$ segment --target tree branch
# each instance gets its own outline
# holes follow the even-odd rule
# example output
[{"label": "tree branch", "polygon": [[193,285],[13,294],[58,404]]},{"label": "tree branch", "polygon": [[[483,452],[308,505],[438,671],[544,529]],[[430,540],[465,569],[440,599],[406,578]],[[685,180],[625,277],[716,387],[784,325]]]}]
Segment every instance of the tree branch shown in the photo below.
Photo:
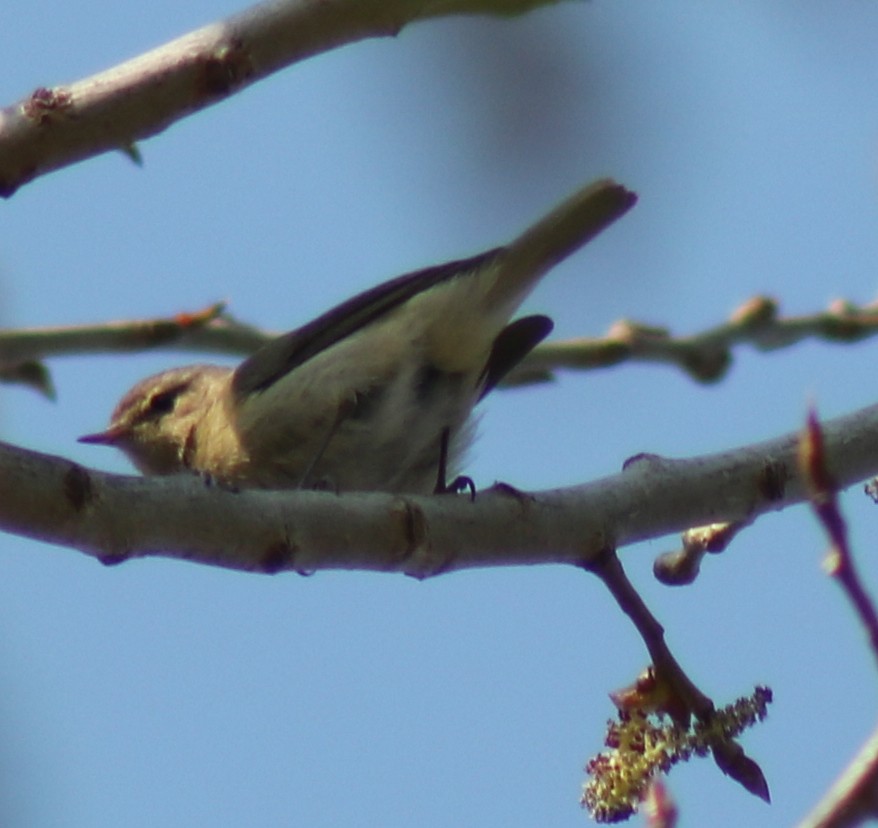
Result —
[{"label": "tree branch", "polygon": [[[822,424],[812,409],[802,434],[799,451],[800,466],[810,489],[811,504],[830,542],[824,566],[827,572],[836,579],[848,598],[868,636],[873,656],[878,658],[878,611],[859,574],[849,542],[847,527],[837,496],[838,485],[827,464],[825,437]],[[878,731],[876,731],[813,810],[801,824],[799,828],[842,828],[861,824],[878,816]]]},{"label": "tree branch", "polygon": [[878,304],[858,305],[841,300],[832,303],[826,311],[800,316],[781,317],[777,301],[763,296],[754,296],[732,312],[727,321],[693,335],[674,337],[667,329],[624,320],[615,323],[605,337],[597,339],[584,338],[543,344],[510,376],[509,385],[549,379],[558,368],[590,368],[607,367],[626,361],[657,362],[671,364],[683,370],[694,380],[714,383],[723,377],[732,363],[732,347],[747,343],[764,352],[789,347],[805,339],[816,339],[832,342],[855,342],[878,334]]},{"label": "tree branch", "polygon": [[[445,496],[422,497],[382,494],[343,494],[307,491],[231,491],[206,485],[195,477],[140,478],[103,474],[62,459],[0,444],[0,529],[72,547],[111,563],[135,556],[162,555],[236,569],[269,572],[284,570],[353,569],[402,572],[419,578],[465,568],[546,563],[587,564],[604,550],[714,522],[741,520],[807,500],[809,491],[795,460],[799,434],[794,434],[709,456],[675,460],[643,454],[627,462],[622,473],[580,486],[524,494],[499,485],[480,493],[476,498]],[[827,462],[839,487],[846,487],[878,471],[878,405],[824,423]]]},{"label": "tree branch", "polygon": [[798,828],[851,828],[862,825],[878,817],[878,729],[876,729],[842,774],[811,812],[799,823]]},{"label": "tree branch", "polygon": [[82,354],[141,351],[171,345],[182,350],[217,350],[232,353],[249,353],[268,340],[267,336],[257,333],[251,333],[242,325],[226,320],[221,316],[225,305],[218,303],[192,313],[180,313],[168,318],[117,321],[96,324],[0,330],[0,367],[57,356]]},{"label": "tree branch", "polygon": [[[847,343],[878,335],[878,308],[873,304],[857,306],[845,301],[834,302],[826,311],[800,316],[781,316],[776,301],[756,296],[737,308],[724,323],[691,335],[674,337],[666,330],[627,320],[616,322],[605,336],[541,343],[502,383],[503,388],[553,380],[560,369],[591,370],[628,362],[674,364],[694,379],[703,382],[719,381],[732,363],[734,346],[748,344],[764,352],[789,347],[809,338],[832,342]],[[243,323],[227,313],[222,302],[194,312],[183,312],[164,318],[119,321],[86,325],[0,330],[0,381],[18,382],[39,387],[33,376],[33,363],[46,358],[73,354],[127,352],[170,347],[180,351],[209,352],[247,356],[279,334]]]},{"label": "tree branch", "polygon": [[456,14],[513,15],[559,0],[377,0],[269,0],[222,21],[204,27],[120,65],[67,86],[40,87],[23,100],[0,110],[0,196],[10,197],[20,186],[43,174],[103,152],[120,149],[134,155],[133,143],[157,134],[179,120],[299,60],[365,38],[394,35],[413,21]]}]

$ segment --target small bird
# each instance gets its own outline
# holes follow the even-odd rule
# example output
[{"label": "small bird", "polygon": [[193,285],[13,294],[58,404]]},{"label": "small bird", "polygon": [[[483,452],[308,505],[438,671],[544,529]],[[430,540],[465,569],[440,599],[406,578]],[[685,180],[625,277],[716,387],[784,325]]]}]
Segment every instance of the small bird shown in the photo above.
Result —
[{"label": "small bird", "polygon": [[542,276],[632,207],[637,196],[610,180],[602,180],[582,189],[507,245],[475,256],[406,274],[359,294],[299,328],[273,339],[234,369],[204,364],[171,369],[138,382],[117,404],[107,430],[81,437],[80,442],[116,446],[146,475],[162,475],[191,470],[232,488],[309,489],[427,493],[447,490],[446,474],[455,468],[473,435],[471,414],[475,405],[550,332],[553,323],[545,316],[528,316],[509,323],[514,313]]}]

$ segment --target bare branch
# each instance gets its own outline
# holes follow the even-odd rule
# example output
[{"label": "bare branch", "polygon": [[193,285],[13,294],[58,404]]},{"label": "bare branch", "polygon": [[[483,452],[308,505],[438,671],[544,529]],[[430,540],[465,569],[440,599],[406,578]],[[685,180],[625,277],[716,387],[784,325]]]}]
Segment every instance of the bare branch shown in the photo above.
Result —
[{"label": "bare branch", "polygon": [[204,27],[120,65],[67,86],[37,89],[22,101],[0,110],[0,196],[9,197],[22,185],[43,174],[106,151],[122,150],[137,158],[133,143],[161,132],[176,121],[214,103],[288,65],[311,56],[365,38],[394,35],[413,21],[455,14],[515,15],[558,0],[423,0],[415,4],[407,0],[269,0],[222,21]]},{"label": "bare branch", "polygon": [[[746,343],[764,351],[781,349],[810,338],[833,342],[854,342],[878,334],[878,308],[874,304],[859,306],[838,300],[824,312],[800,316],[780,317],[775,301],[756,296],[734,311],[727,322],[691,336],[674,337],[664,330],[629,321],[616,322],[605,337],[550,342],[539,345],[502,383],[502,388],[553,380],[559,369],[593,370],[625,362],[654,362],[676,365],[700,382],[719,381],[732,362],[732,347]],[[217,303],[199,311],[178,313],[172,317],[121,321],[89,325],[0,330],[0,381],[33,384],[30,363],[46,358],[70,354],[127,352],[169,347],[179,351],[210,352],[246,356],[279,334],[243,323],[226,312],[224,304]]]},{"label": "bare branch", "polygon": [[732,363],[732,347],[742,344],[749,344],[764,352],[789,347],[805,339],[819,339],[832,342],[854,342],[878,334],[878,304],[859,306],[843,301],[835,301],[825,312],[799,316],[781,317],[776,300],[758,296],[748,300],[732,313],[726,322],[691,336],[673,337],[667,329],[624,320],[614,324],[605,337],[596,339],[585,338],[542,344],[509,378],[507,384],[520,384],[551,379],[556,370],[562,368],[586,369],[604,367],[630,361],[667,363],[678,367],[700,382],[714,382],[722,378]]},{"label": "bare branch", "polygon": [[[227,491],[186,476],[147,479],[103,474],[62,459],[0,444],[0,529],[79,549],[102,560],[117,561],[136,556],[163,555],[236,569],[259,571],[342,569],[400,571],[418,578],[464,568],[545,563],[588,564],[605,550],[712,522],[740,520],[804,501],[809,493],[796,461],[798,434],[794,433],[769,441],[713,455],[679,460],[643,455],[629,461],[620,474],[575,487],[522,494],[501,485],[480,493],[473,503],[468,497],[422,497],[380,494],[345,494],[305,491]],[[826,454],[836,483],[844,488],[878,471],[878,405],[824,423]]]},{"label": "bare branch", "polygon": [[864,824],[868,820],[878,818],[878,729],[876,729],[842,774],[810,814],[799,824],[798,828],[850,828]]},{"label": "bare branch", "polygon": [[[847,527],[837,496],[838,486],[834,472],[830,469],[824,427],[811,409],[800,439],[799,450],[799,465],[809,490],[811,504],[830,541],[825,563],[826,570],[842,587],[868,635],[873,655],[878,657],[878,612],[858,572],[849,542]],[[799,828],[848,828],[878,817],[878,731],[876,731],[813,810],[801,824]]]},{"label": "bare branch", "polygon": [[[179,313],[172,317],[144,320],[130,320],[87,325],[0,330],[0,366],[12,366],[19,363],[63,355],[138,351],[171,345],[176,347],[209,350],[213,344],[218,351],[245,352],[250,348],[254,349],[266,339],[259,335],[243,338],[239,331],[245,327],[220,318],[225,305],[218,303],[202,310],[191,313]],[[216,347],[217,339],[222,345],[221,349]]]},{"label": "bare branch", "polygon": [[873,657],[878,658],[878,611],[859,574],[849,542],[846,522],[841,512],[837,494],[837,485],[828,467],[822,426],[813,410],[809,414],[799,445],[799,464],[809,487],[811,504],[830,541],[830,546],[824,564],[826,570],[840,585],[850,602],[868,636]]}]

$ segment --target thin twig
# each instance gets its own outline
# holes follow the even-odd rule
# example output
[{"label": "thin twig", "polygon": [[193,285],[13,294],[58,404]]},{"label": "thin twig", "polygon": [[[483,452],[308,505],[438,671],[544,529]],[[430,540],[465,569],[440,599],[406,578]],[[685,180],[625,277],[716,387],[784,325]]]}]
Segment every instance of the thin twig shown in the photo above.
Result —
[{"label": "thin twig", "polygon": [[691,714],[706,721],[714,710],[714,704],[689,678],[669,649],[664,638],[664,628],[650,611],[637,591],[628,579],[614,550],[606,550],[602,554],[583,563],[583,567],[600,578],[613,596],[619,607],[631,620],[644,642],[659,680],[670,686],[672,692],[673,704],[668,712],[679,722],[687,725]]},{"label": "thin twig", "polygon": [[583,338],[541,345],[509,378],[508,385],[552,379],[555,371],[562,368],[585,369],[605,367],[631,361],[668,363],[679,368],[699,382],[715,382],[723,377],[732,363],[734,346],[748,344],[764,352],[789,347],[805,339],[852,343],[878,334],[878,304],[859,306],[843,301],[834,301],[826,311],[808,315],[783,317],[775,300],[760,295],[748,300],[733,312],[726,322],[693,335],[675,337],[666,329],[626,320],[615,323],[604,338]]},{"label": "thin twig", "polygon": [[808,414],[807,424],[800,441],[799,460],[802,471],[809,486],[812,507],[830,539],[830,546],[824,564],[826,571],[839,583],[857,614],[869,640],[873,656],[878,662],[878,612],[859,575],[849,542],[846,522],[841,512],[837,494],[838,487],[829,469],[823,431],[815,413],[812,409]]},{"label": "thin twig", "polygon": [[[768,784],[758,764],[746,755],[742,747],[721,727],[711,734],[715,711],[714,702],[700,690],[688,676],[671,652],[664,638],[664,630],[628,579],[614,550],[605,550],[601,555],[593,556],[582,566],[599,577],[612,594],[621,610],[629,617],[641,636],[653,662],[644,681],[638,682],[632,696],[637,697],[643,689],[645,697],[651,695],[662,711],[670,715],[679,726],[688,728],[693,717],[707,728],[705,738],[718,767],[750,792],[768,802],[770,798]],[[611,694],[616,705],[622,697]]]},{"label": "thin twig", "polygon": [[225,303],[216,303],[197,311],[176,313],[172,316],[137,320],[122,320],[96,324],[0,330],[0,365],[12,366],[20,362],[72,355],[138,352],[163,348],[183,351],[224,353],[231,355],[247,355],[276,336],[239,322],[224,312]]},{"label": "thin twig", "polygon": [[[872,304],[858,307],[846,302],[835,302],[826,311],[803,316],[781,317],[775,303],[758,296],[733,312],[727,322],[691,336],[673,337],[667,331],[628,321],[614,323],[606,337],[551,342],[540,345],[503,381],[502,388],[553,380],[561,369],[590,370],[628,362],[649,362],[675,365],[700,382],[717,382],[731,365],[733,346],[748,344],[764,352],[789,347],[808,338],[832,342],[850,343],[878,334],[878,307]],[[220,302],[202,310],[163,318],[111,322],[92,325],[0,330],[0,364],[15,381],[17,365],[62,355],[125,352],[162,348],[191,352],[209,352],[246,356],[279,334],[237,321]]]},{"label": "thin twig", "polygon": [[[809,487],[811,504],[830,541],[824,565],[827,571],[841,586],[858,616],[868,636],[874,658],[878,659],[878,612],[859,575],[850,546],[846,522],[841,512],[837,494],[836,471],[831,471],[823,427],[813,409],[809,413],[799,446],[799,463]],[[799,828],[845,828],[863,823],[868,819],[878,817],[878,731],[876,731],[836,782],[801,824]]]}]

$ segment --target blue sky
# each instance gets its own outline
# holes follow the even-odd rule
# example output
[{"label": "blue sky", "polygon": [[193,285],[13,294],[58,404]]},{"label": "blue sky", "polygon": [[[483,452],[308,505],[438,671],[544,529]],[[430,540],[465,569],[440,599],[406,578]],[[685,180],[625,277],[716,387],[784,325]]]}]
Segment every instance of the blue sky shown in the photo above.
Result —
[{"label": "blue sky", "polygon": [[[32,183],[0,206],[0,305],[5,326],[57,325],[169,314],[225,299],[238,317],[274,329],[292,328],[352,293],[393,275],[500,244],[573,189],[610,174],[641,195],[635,211],[543,282],[526,309],[554,317],[557,337],[600,334],[623,316],[690,333],[717,323],[755,292],[772,294],[789,314],[817,312],[838,296],[865,303],[875,296],[878,255],[878,66],[874,46],[878,6],[860,2],[697,3],[596,0],[553,7],[514,21],[463,19],[427,23],[303,62],[145,143],[141,170],[119,155],[102,156]],[[596,579],[562,566],[467,572],[418,583],[397,575],[322,573],[310,578],[249,576],[159,559],[107,569],[76,552],[7,536],[0,539],[0,754],[4,824],[12,826],[297,825],[320,826],[576,826],[588,820],[577,806],[583,764],[600,746],[611,689],[628,683],[647,662],[643,646]],[[652,580],[651,562],[675,537],[624,549],[621,559],[666,628],[671,647],[704,691],[723,704],[765,682],[776,691],[768,722],[743,740],[770,780],[773,805],[752,799],[707,761],[677,769],[669,778],[686,826],[785,825],[804,814],[873,727],[875,673],[863,636],[839,590],[820,571],[824,541],[807,509],[762,518],[706,567],[694,587],[669,591]],[[613,473],[636,451],[682,456],[720,450],[797,429],[811,400],[828,417],[874,402],[874,342],[849,347],[810,343],[768,355],[741,348],[725,382],[702,388],[668,367],[627,366],[583,375],[568,373],[550,386],[494,394],[486,403],[469,472],[482,487],[500,479],[529,490],[564,485]],[[229,3],[115,5],[85,0],[67,8],[37,1],[5,11],[0,38],[0,102],[10,104],[36,87],[78,79],[237,9]],[[193,355],[160,353],[56,359],[51,365],[59,396],[53,405],[20,388],[4,388],[0,414],[5,440],[110,470],[130,471],[122,458],[74,440],[103,426],[116,400],[135,380]],[[875,590],[874,509],[855,489],[843,498],[866,581]]]}]

